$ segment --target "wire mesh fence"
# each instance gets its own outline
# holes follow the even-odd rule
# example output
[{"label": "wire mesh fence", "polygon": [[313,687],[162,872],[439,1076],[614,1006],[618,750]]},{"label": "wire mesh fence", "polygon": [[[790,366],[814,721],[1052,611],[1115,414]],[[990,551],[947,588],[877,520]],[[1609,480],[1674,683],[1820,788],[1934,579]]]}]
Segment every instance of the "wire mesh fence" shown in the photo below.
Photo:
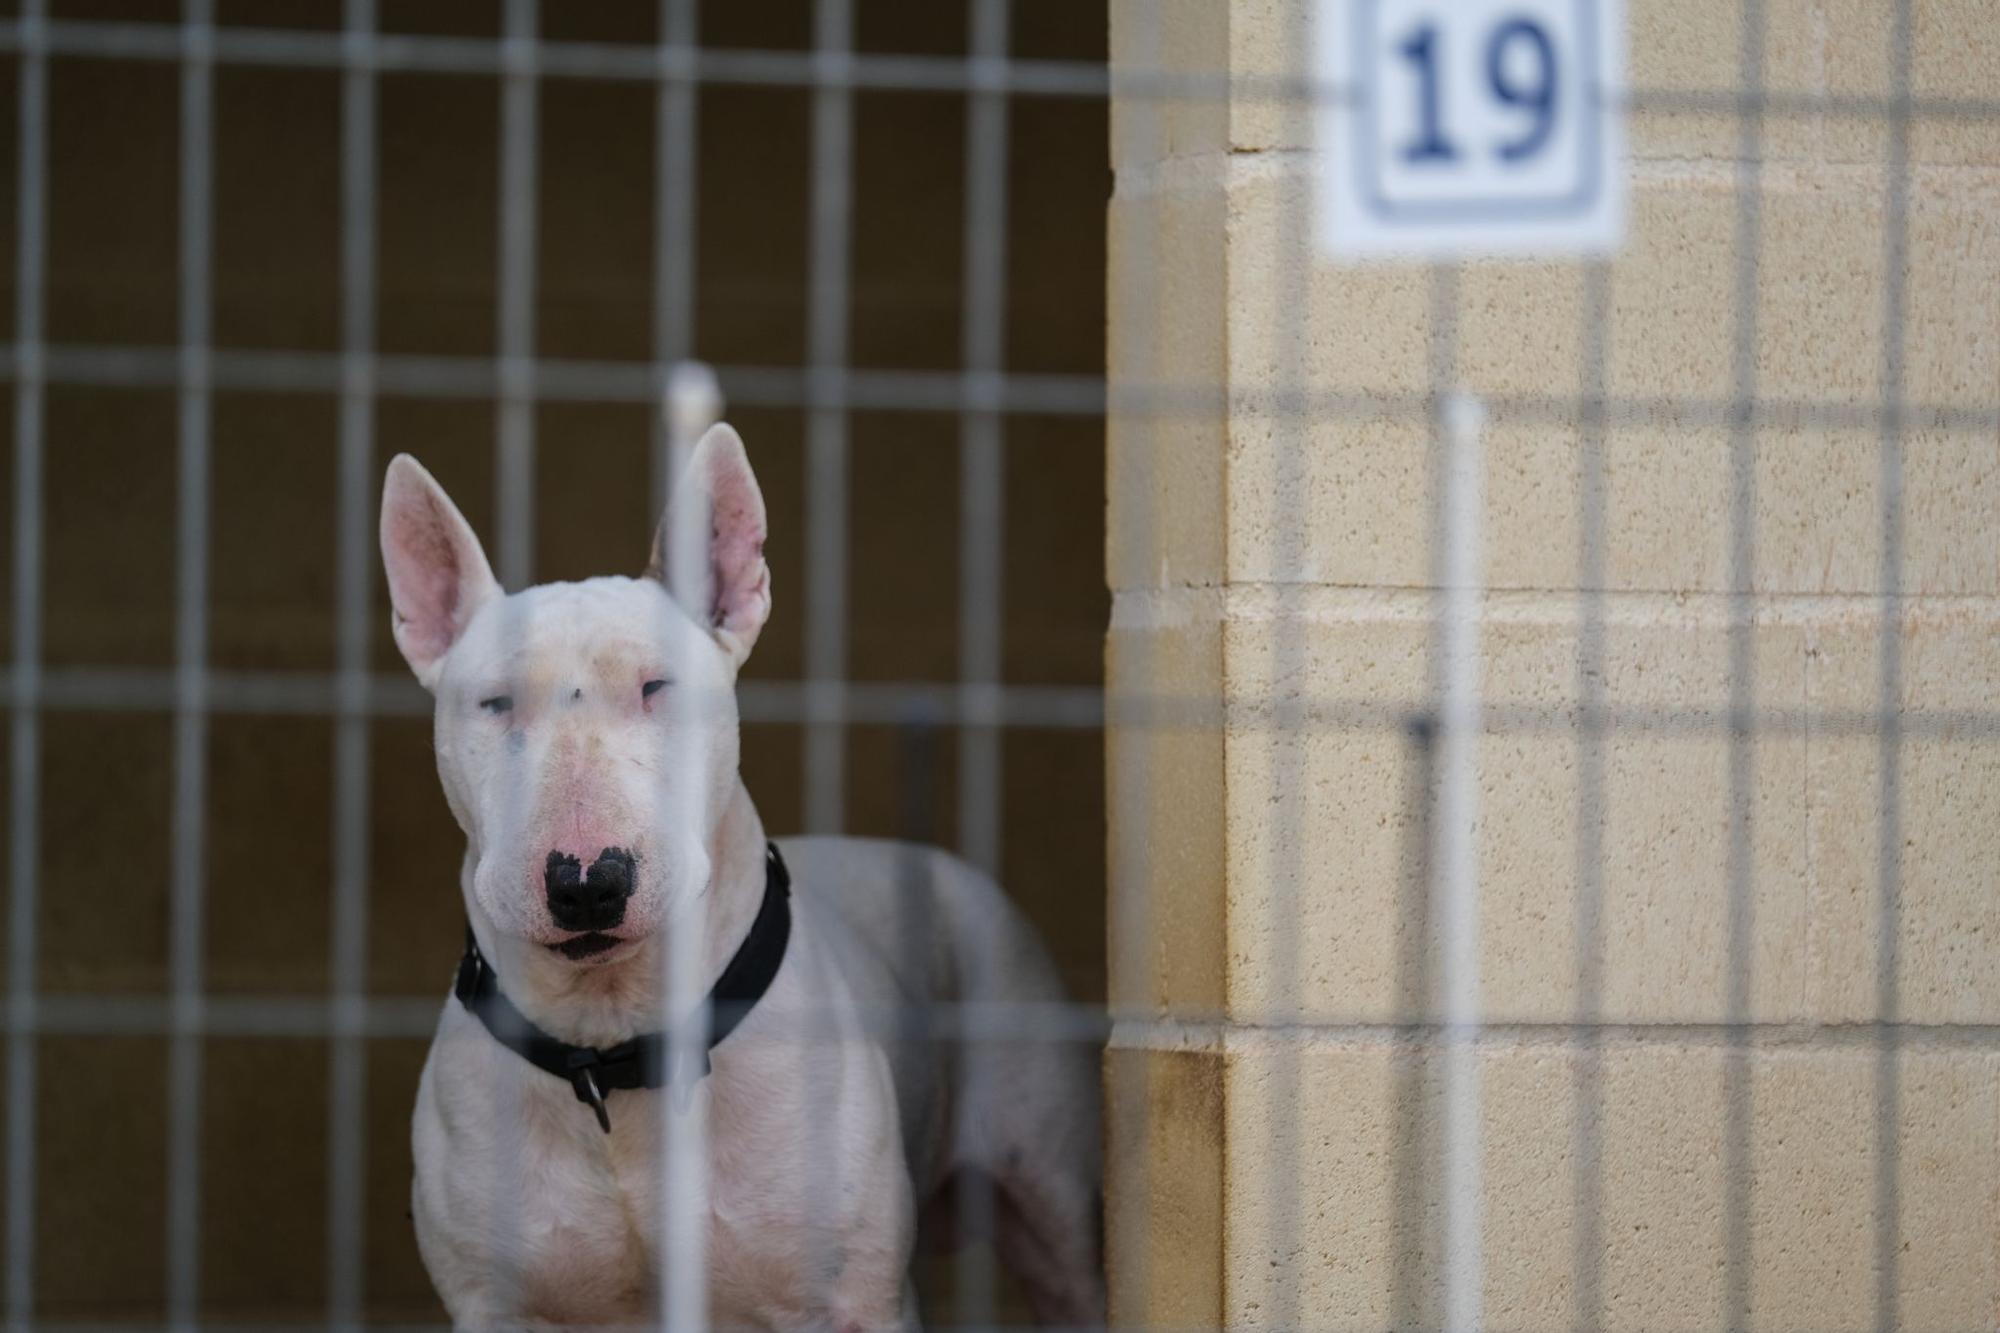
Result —
[{"label": "wire mesh fence", "polygon": [[[686,362],[709,361],[769,495],[777,616],[737,690],[746,777],[772,832],[873,832],[944,843],[1004,883],[1051,945],[1071,1003],[886,1007],[788,1031],[802,1049],[854,1038],[955,1050],[1106,1046],[1111,1319],[1137,1327],[1958,1326],[1989,1322],[2000,1279],[1991,899],[1993,547],[1977,503],[2000,471],[1990,164],[2000,105],[1974,90],[1991,20],[1942,3],[1632,5],[1633,222],[1625,253],[1579,263],[1344,270],[1314,249],[1312,112],[1352,95],[1306,62],[1323,6],[1142,2],[1100,7],[1031,3],[417,7],[185,3],[177,14],[24,1],[0,29],[13,87],[10,553],[5,1288],[10,1323],[437,1323],[407,1221],[409,1103],[459,933],[450,816],[429,793],[432,701],[390,650],[375,538],[382,466],[399,447],[425,458],[474,514],[502,586],[635,569],[693,443],[662,407]],[[659,1094],[667,1221],[642,1317],[692,1327],[708,1320],[708,1135]],[[925,1323],[1025,1323],[1028,1304],[987,1245],[921,1265]],[[983,1181],[953,1199],[960,1228],[987,1233],[1011,1204]],[[1788,1079],[1862,1101],[1814,1121]],[[1824,1200],[1786,1184],[1791,1170],[1835,1180]],[[1939,1176],[1984,1183],[1962,1209]],[[1967,1259],[1937,1229],[1983,1235]]]}]

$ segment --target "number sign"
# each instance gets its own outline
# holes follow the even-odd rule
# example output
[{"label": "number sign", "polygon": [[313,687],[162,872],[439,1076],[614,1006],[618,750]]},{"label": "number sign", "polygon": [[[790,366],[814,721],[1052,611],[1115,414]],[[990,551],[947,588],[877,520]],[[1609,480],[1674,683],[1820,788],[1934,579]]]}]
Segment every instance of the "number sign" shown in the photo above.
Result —
[{"label": "number sign", "polygon": [[1324,0],[1318,11],[1319,116],[1320,232],[1324,247],[1336,256],[1460,256],[1604,253],[1616,248],[1622,232],[1624,205],[1622,99],[1623,12],[1621,0]]}]

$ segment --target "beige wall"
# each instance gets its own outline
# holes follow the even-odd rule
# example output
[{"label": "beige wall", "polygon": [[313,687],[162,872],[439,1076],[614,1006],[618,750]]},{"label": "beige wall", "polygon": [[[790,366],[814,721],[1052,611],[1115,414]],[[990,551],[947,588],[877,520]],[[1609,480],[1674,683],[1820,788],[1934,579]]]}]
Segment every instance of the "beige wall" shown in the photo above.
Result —
[{"label": "beige wall", "polygon": [[[1879,1255],[1895,1256],[1896,1315],[1906,1327],[1990,1327],[2000,1309],[2000,1058],[1987,1036],[2000,1016],[2000,742],[1974,714],[2000,709],[2000,444],[2000,121],[1919,117],[1909,132],[1905,396],[1919,410],[1904,438],[1900,962],[1896,1100],[1884,1101],[1878,999],[1882,486],[1873,409],[1882,395],[1888,131],[1882,118],[1790,108],[1766,119],[1757,249],[1755,395],[1766,404],[1822,404],[1753,438],[1747,656],[1755,703],[1782,724],[1756,738],[1734,803],[1731,778],[1732,438],[1713,412],[1733,395],[1739,129],[1733,117],[1658,110],[1634,114],[1630,233],[1594,322],[1579,264],[1468,265],[1456,286],[1455,362],[1462,385],[1497,401],[1488,436],[1486,698],[1537,724],[1489,735],[1480,770],[1483,1001],[1501,1032],[1483,1054],[1487,1318],[1496,1327],[1874,1326]],[[1435,1017],[1436,963],[1424,912],[1425,747],[1397,721],[1431,697],[1434,486],[1422,400],[1443,342],[1432,275],[1416,267],[1336,268],[1308,256],[1310,121],[1240,88],[1232,99],[1114,102],[1109,358],[1116,383],[1226,391],[1236,410],[1184,399],[1166,416],[1121,408],[1110,425],[1112,995],[1125,1014],[1109,1055],[1112,1263],[1117,1318],[1176,1326],[1418,1327],[1440,1318],[1437,1062],[1419,1023]],[[1299,0],[1113,0],[1113,69],[1282,74],[1301,47]],[[1773,91],[1883,98],[1890,91],[1890,0],[1770,0],[1763,77]],[[1632,81],[1646,91],[1735,89],[1742,5],[1720,0],[1630,0]],[[1990,98],[2000,72],[2000,26],[1983,0],[1914,0],[1912,90],[1920,97]],[[1591,782],[1579,731],[1582,517],[1591,476],[1602,476],[1601,693],[1618,718]],[[1576,418],[1518,406],[1581,395],[1595,326],[1615,412],[1594,471]],[[1263,413],[1255,394],[1302,382],[1347,404],[1302,420]],[[1732,808],[1747,819],[1744,914],[1731,921]],[[1893,1140],[1898,1190],[1893,1236],[1881,1236],[1877,1168]],[[1602,849],[1597,932],[1589,930],[1593,842]],[[1744,983],[1740,1048],[1728,1028],[1733,978]]]}]

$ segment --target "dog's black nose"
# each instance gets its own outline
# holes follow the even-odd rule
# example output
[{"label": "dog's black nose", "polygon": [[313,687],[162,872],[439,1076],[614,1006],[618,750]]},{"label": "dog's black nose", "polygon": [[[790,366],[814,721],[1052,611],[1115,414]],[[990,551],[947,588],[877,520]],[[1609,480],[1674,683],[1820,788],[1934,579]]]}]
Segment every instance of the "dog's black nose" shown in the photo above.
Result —
[{"label": "dog's black nose", "polygon": [[545,870],[545,888],[550,914],[559,927],[572,931],[609,930],[622,922],[633,884],[633,856],[621,848],[606,848],[585,872],[577,857],[558,851],[549,852]]}]

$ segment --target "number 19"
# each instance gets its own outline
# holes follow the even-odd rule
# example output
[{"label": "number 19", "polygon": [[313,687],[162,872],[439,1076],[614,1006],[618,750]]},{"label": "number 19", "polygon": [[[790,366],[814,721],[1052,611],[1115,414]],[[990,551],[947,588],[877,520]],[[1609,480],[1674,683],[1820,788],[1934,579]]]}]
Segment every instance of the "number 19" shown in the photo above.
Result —
[{"label": "number 19", "polygon": [[[1499,158],[1511,164],[1533,156],[1545,146],[1555,126],[1558,65],[1554,45],[1544,27],[1532,18],[1517,17],[1496,26],[1486,42],[1484,63],[1488,89],[1497,103],[1529,113],[1529,123],[1520,137],[1494,145]],[[1442,122],[1440,63],[1441,34],[1435,24],[1422,24],[1396,51],[1413,64],[1418,82],[1418,130],[1414,139],[1401,150],[1407,162],[1449,162],[1459,158],[1459,150],[1446,135]],[[1510,75],[1510,51],[1523,47],[1531,53],[1532,77],[1518,84]]]}]

